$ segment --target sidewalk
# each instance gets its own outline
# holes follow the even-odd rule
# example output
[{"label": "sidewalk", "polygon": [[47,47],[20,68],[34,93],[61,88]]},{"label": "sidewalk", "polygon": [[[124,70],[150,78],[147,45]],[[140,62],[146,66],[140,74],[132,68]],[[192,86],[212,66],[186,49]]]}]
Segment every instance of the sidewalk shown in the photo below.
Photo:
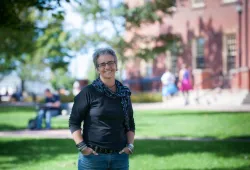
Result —
[{"label": "sidewalk", "polygon": [[[174,99],[165,103],[161,102],[153,103],[132,103],[134,111],[135,110],[155,110],[160,109],[173,110],[202,110],[219,111],[238,112],[250,112],[250,104],[242,105],[243,104],[240,105],[236,103],[224,104],[218,104],[214,103],[209,105],[210,104],[200,104],[192,103],[188,105],[185,106],[182,101],[182,99],[177,101]],[[0,103],[0,107],[28,107],[35,106],[33,103]],[[70,103],[71,106],[74,103]]]},{"label": "sidewalk", "polygon": [[195,104],[185,105],[181,103],[164,103],[160,102],[158,103],[134,103],[133,105],[133,109],[136,110],[157,110],[161,109],[172,110],[199,110],[203,111],[207,110],[212,111],[218,111],[237,112],[250,112],[250,105],[237,105],[233,103],[231,104],[226,105],[222,105],[210,104],[212,105],[200,104],[201,105]]}]

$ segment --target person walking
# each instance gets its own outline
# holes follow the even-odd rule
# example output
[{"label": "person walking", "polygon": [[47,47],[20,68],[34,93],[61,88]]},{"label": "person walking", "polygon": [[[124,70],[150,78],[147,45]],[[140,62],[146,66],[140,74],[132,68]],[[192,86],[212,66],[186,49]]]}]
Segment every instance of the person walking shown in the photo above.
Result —
[{"label": "person walking", "polygon": [[175,76],[167,69],[166,69],[164,74],[163,74],[161,78],[162,86],[162,98],[163,102],[166,102],[169,97],[174,95],[178,90],[176,85],[175,84]]},{"label": "person walking", "polygon": [[183,63],[182,68],[179,73],[179,89],[182,93],[185,101],[185,105],[188,105],[189,103],[189,92],[192,88],[191,75],[188,69],[187,70],[187,66],[188,65],[184,64]]},{"label": "person walking", "polygon": [[[73,137],[73,139],[79,152],[78,163],[78,170],[115,170],[113,169],[125,170],[129,170],[129,155],[133,153],[134,147],[135,124],[133,114],[133,110],[130,98],[131,93],[129,89],[117,80],[115,78],[115,74],[117,70],[117,56],[113,49],[109,48],[102,48],[96,50],[93,55],[93,62],[98,73],[99,77],[91,84],[83,88],[79,94],[74,98],[74,102],[71,114],[69,120],[69,127]],[[82,129],[80,127],[83,122]]]}]

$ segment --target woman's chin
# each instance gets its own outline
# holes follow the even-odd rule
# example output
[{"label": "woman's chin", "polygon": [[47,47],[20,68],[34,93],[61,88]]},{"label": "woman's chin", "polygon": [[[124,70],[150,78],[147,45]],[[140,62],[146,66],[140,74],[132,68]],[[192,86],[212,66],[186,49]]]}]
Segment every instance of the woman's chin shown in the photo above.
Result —
[{"label": "woman's chin", "polygon": [[102,77],[105,79],[114,79],[116,77],[113,75],[107,75]]}]

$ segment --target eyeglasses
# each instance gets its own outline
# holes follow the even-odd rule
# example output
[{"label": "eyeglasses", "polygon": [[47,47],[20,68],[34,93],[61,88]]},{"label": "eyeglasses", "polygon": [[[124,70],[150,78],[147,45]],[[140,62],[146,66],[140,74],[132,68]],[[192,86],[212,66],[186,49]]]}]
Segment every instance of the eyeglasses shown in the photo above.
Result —
[{"label": "eyeglasses", "polygon": [[107,65],[111,67],[113,67],[116,63],[116,61],[107,61],[109,62],[104,62],[97,65],[98,68],[105,68],[106,66]]}]

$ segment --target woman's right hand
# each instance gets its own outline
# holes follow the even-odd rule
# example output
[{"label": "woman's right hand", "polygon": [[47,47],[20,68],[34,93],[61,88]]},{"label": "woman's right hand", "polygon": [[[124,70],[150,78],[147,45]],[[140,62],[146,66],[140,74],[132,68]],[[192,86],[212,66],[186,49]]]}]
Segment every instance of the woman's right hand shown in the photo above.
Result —
[{"label": "woman's right hand", "polygon": [[80,152],[84,155],[90,155],[92,152],[94,155],[98,155],[99,154],[95,152],[92,148],[88,147]]}]

